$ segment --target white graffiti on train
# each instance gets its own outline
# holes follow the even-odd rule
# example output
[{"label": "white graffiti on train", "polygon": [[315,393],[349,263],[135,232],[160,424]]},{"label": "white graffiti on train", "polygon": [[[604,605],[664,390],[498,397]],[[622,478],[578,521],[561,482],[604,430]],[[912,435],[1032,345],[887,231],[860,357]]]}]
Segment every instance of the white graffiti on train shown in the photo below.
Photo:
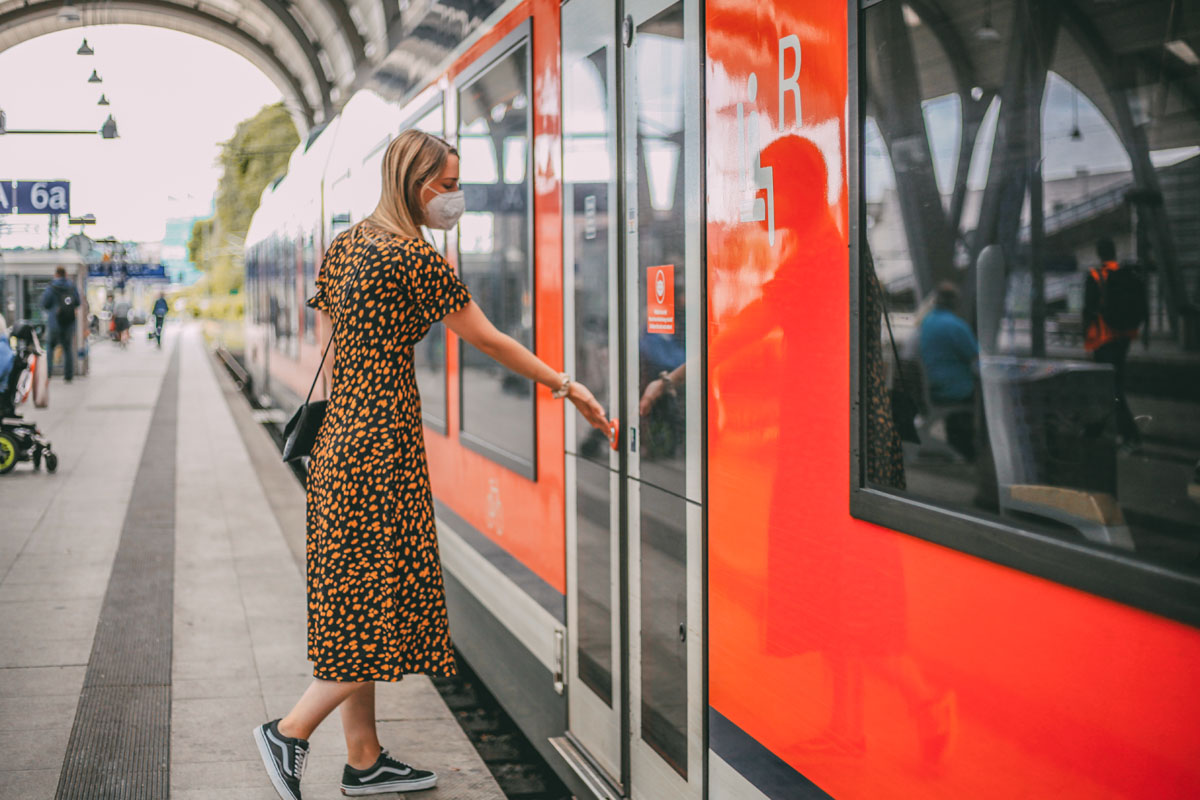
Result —
[{"label": "white graffiti on train", "polygon": [[[738,137],[743,199],[740,205],[740,221],[745,222],[767,222],[769,244],[773,247],[775,240],[775,223],[774,182],[773,169],[762,165],[761,158],[759,114],[755,110],[757,98],[758,80],[754,72],[747,77],[747,103],[737,103]],[[801,117],[801,96],[798,82],[801,66],[801,45],[798,36],[788,35],[778,41],[778,129],[781,134],[786,128],[786,101],[789,94],[793,100],[795,122],[799,124]],[[790,75],[785,74],[786,55],[789,51],[794,53],[794,69]],[[764,190],[766,198],[757,196]]]}]

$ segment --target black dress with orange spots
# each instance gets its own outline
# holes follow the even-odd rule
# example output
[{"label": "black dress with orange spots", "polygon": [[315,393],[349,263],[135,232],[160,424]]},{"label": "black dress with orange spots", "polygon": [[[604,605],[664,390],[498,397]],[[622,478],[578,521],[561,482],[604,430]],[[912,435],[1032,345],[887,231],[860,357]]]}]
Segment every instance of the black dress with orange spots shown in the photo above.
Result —
[{"label": "black dress with orange spots", "polygon": [[307,486],[308,655],[316,678],[339,681],[399,680],[406,672],[443,676],[455,674],[412,351],[434,322],[468,304],[471,296],[445,260],[427,243],[360,226],[334,238],[317,276],[317,293],[308,303],[332,315],[335,330],[333,383],[326,415],[313,449]]}]

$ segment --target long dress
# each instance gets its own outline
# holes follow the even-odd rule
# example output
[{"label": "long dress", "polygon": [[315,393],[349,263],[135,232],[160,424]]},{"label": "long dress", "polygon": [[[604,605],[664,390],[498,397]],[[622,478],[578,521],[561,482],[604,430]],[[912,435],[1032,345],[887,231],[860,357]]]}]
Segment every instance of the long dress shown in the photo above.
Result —
[{"label": "long dress", "polygon": [[307,487],[308,656],[316,678],[337,681],[397,681],[405,674],[452,675],[455,671],[438,550],[419,399],[412,351],[434,322],[468,304],[471,295],[449,265],[427,242],[394,236],[363,225],[335,237],[323,261],[311,305],[329,313],[334,323],[334,372],[326,416],[313,448]]}]

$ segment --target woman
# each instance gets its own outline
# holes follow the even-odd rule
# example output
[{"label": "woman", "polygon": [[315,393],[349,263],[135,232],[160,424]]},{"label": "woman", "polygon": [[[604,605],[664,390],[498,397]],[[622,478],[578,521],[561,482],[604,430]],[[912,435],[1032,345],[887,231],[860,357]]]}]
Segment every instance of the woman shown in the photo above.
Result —
[{"label": "woman", "polygon": [[349,752],[341,787],[348,796],[426,789],[436,785],[436,774],[398,762],[380,747],[375,724],[375,680],[396,681],[409,672],[446,677],[454,672],[413,360],[413,347],[440,318],[457,335],[519,374],[551,388],[555,397],[567,397],[593,426],[607,430],[607,415],[586,387],[552,368],[490,323],[446,261],[421,237],[420,226],[450,230],[464,211],[457,152],[439,138],[411,129],[392,141],[384,157],[381,199],[370,217],[334,239],[322,264],[312,304],[326,315],[335,340],[330,400],[312,455],[307,489],[308,655],[314,666],[314,680],[287,716],[254,729],[255,738],[273,786],[284,800],[296,800],[310,734],[326,716],[339,706]]}]

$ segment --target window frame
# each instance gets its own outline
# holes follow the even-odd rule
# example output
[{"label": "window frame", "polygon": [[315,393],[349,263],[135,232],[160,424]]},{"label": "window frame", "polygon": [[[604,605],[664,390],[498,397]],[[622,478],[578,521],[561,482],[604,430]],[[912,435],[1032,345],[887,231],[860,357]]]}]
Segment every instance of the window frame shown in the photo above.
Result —
[{"label": "window frame", "polygon": [[[527,81],[527,105],[525,111],[528,132],[527,179],[526,201],[528,210],[526,225],[529,264],[528,268],[531,314],[531,351],[537,354],[537,263],[535,230],[533,141],[535,136],[534,125],[533,59],[532,19],[525,19],[454,78],[451,89],[454,93],[454,142],[457,147],[462,122],[460,96],[462,91],[486,75],[490,70],[520,47],[525,46],[524,64]],[[458,439],[464,447],[532,481],[536,481],[538,472],[538,444],[537,388],[534,384],[529,403],[532,438],[532,458],[527,460],[469,432],[465,427],[463,349],[467,344],[458,338]],[[462,275],[461,236],[455,236],[455,246],[458,271]]]},{"label": "window frame", "polygon": [[1033,530],[906,496],[866,486],[863,447],[866,439],[860,347],[862,336],[862,256],[865,239],[864,153],[862,130],[866,117],[865,67],[860,32],[862,14],[878,3],[904,0],[852,0],[847,4],[848,70],[847,172],[849,193],[850,283],[850,516],[908,535],[1183,623],[1200,628],[1200,577],[1115,552],[1058,538]]}]

